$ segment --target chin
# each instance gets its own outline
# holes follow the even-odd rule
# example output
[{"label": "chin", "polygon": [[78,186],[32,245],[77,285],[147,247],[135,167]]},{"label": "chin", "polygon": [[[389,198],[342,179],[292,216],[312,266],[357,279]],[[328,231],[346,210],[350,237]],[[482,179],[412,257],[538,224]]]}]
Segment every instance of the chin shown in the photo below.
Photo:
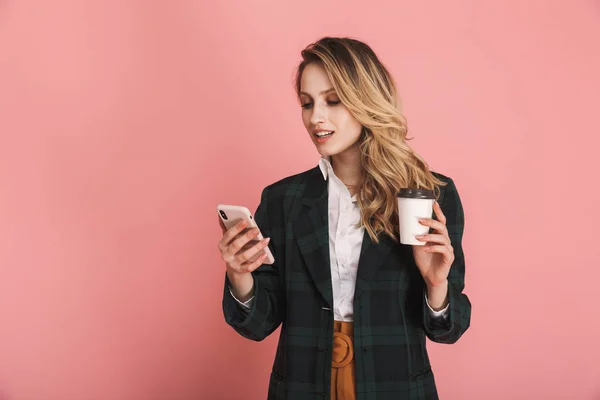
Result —
[{"label": "chin", "polygon": [[330,157],[334,155],[338,154],[338,152],[325,149],[321,148],[319,149],[318,147],[318,153],[322,156],[328,156]]},{"label": "chin", "polygon": [[344,147],[340,149],[339,147],[333,148],[327,148],[329,149],[321,148],[318,152],[323,156],[332,156],[341,154],[351,149],[353,147],[351,146],[347,146],[349,147]]}]

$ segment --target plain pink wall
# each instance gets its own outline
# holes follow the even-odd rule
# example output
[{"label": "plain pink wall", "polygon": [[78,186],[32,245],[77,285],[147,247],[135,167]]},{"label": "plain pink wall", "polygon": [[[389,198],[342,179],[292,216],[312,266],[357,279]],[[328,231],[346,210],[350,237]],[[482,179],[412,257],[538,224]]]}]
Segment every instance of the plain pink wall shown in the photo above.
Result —
[{"label": "plain pink wall", "polygon": [[475,1],[304,2],[66,1],[5,1],[0,5],[0,400],[161,400],[265,398],[277,334],[258,344],[244,339],[225,324],[221,309],[224,267],[216,247],[221,235],[214,210],[217,203],[242,203],[255,210],[263,186],[316,165],[319,157],[302,126],[291,83],[301,48],[324,35],[350,35],[371,43],[398,81],[415,147],[436,170],[455,178],[466,211],[467,289],[473,304],[472,327],[455,346],[429,345],[442,399],[600,399],[600,356],[598,208],[600,69],[600,6],[598,1]]}]

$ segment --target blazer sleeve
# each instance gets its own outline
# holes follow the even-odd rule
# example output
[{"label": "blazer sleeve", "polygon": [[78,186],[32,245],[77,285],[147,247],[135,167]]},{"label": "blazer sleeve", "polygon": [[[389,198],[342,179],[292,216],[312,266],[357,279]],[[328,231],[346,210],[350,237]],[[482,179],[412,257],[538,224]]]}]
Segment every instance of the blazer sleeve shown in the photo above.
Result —
[{"label": "blazer sleeve", "polygon": [[229,281],[226,273],[222,305],[225,321],[242,336],[255,341],[261,341],[277,329],[283,319],[285,311],[285,302],[279,270],[282,261],[281,257],[283,252],[279,238],[272,237],[273,228],[270,224],[268,187],[266,187],[261,194],[261,201],[255,213],[254,218],[264,237],[272,238],[268,245],[274,256],[275,262],[271,265],[263,264],[251,273],[254,281],[253,292],[253,300],[248,310],[241,310],[239,305],[229,290]]},{"label": "blazer sleeve", "polygon": [[[448,279],[449,313],[446,319],[432,318],[424,299],[423,315],[424,329],[427,337],[434,342],[441,343],[455,343],[470,326],[471,310],[471,303],[467,296],[463,293],[465,277],[465,258],[462,246],[462,240],[464,228],[464,213],[459,194],[453,181],[450,177],[440,206],[446,218],[446,224],[454,253],[455,259],[450,269]],[[424,296],[427,291],[424,287]]]}]

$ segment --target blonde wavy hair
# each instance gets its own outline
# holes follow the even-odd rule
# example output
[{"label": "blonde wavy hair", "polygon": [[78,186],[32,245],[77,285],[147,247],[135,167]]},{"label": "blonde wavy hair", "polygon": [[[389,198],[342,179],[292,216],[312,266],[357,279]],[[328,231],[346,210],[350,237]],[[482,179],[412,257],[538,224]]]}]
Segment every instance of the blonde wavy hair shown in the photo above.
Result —
[{"label": "blonde wavy hair", "polygon": [[354,117],[363,127],[359,142],[363,172],[357,191],[357,199],[361,214],[361,221],[373,242],[379,243],[378,237],[382,232],[399,241],[397,203],[396,195],[401,188],[412,188],[433,190],[437,201],[440,193],[439,186],[445,186],[445,183],[433,175],[424,159],[413,150],[408,144],[406,119],[400,110],[395,81],[371,48],[366,44],[353,38],[325,37],[309,45],[301,52],[302,60],[297,69],[295,83],[298,99],[300,99],[300,84],[303,70],[309,63],[318,63],[323,66],[340,100]]}]

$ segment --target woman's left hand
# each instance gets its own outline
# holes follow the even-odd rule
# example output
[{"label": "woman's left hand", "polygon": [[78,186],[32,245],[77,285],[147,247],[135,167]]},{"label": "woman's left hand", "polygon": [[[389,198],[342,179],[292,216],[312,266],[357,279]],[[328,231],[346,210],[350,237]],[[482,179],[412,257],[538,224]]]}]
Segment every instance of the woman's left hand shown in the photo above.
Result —
[{"label": "woman's left hand", "polygon": [[433,209],[437,217],[438,221],[428,218],[422,218],[418,221],[423,225],[428,226],[435,231],[433,233],[416,236],[417,240],[426,242],[426,245],[412,245],[413,253],[415,261],[425,281],[429,286],[436,287],[446,283],[450,268],[454,260],[454,253],[446,226],[446,219],[437,201],[434,201]]}]

